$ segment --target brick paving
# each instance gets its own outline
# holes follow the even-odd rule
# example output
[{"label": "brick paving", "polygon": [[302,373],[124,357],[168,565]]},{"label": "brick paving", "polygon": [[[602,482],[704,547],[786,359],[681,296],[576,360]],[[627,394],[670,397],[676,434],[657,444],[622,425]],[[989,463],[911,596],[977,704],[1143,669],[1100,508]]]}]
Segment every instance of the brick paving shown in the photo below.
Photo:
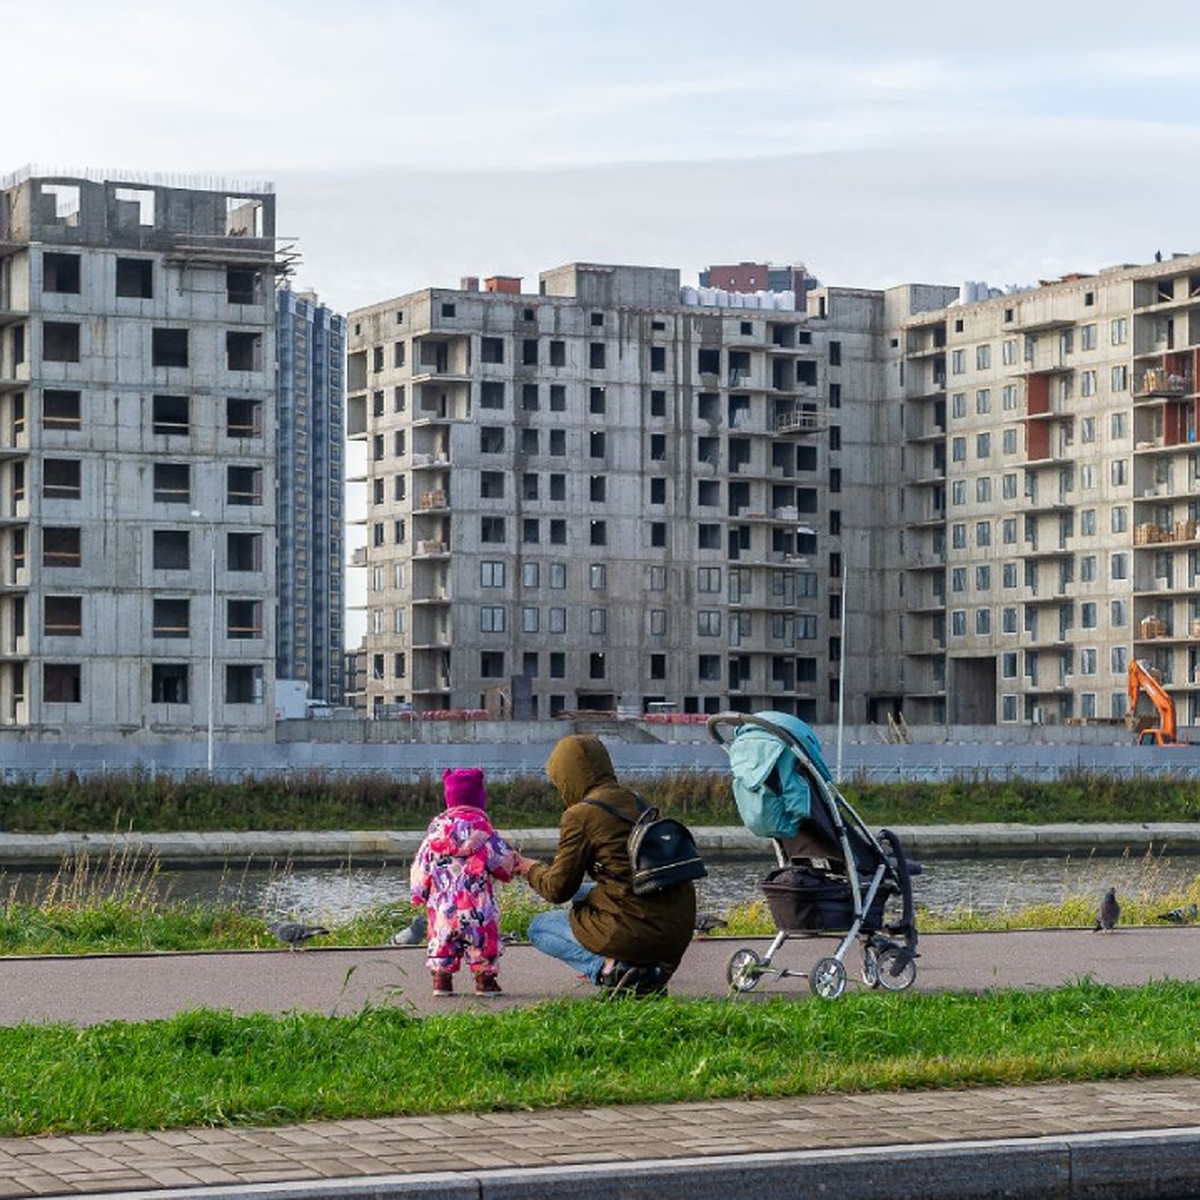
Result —
[{"label": "brick paving", "polygon": [[245,1185],[452,1171],[525,1168],[869,1146],[894,1146],[1200,1126],[1200,1078],[1165,1079],[665,1105],[319,1122],[270,1128],[206,1129],[0,1139],[0,1196],[6,1200],[218,1185]]}]

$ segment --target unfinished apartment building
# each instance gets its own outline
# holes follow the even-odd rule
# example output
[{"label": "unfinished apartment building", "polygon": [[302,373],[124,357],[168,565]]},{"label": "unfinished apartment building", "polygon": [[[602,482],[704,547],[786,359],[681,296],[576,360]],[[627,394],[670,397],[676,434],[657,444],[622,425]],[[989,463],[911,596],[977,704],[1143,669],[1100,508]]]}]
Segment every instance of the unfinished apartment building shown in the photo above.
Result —
[{"label": "unfinished apartment building", "polygon": [[905,478],[904,482],[906,715],[910,721],[985,724],[1120,720],[1126,710],[1130,658],[1147,661],[1174,696],[1181,725],[1200,720],[1200,447],[1196,442],[1197,359],[1200,354],[1200,256],[1175,256],[1143,266],[1121,266],[922,314],[903,323]]},{"label": "unfinished apartment building", "polygon": [[[877,404],[884,305],[881,293],[815,290],[806,313],[775,307],[711,307],[681,300],[679,273],[673,269],[574,264],[542,273],[537,294],[524,294],[517,279],[497,277],[456,290],[424,290],[352,313],[348,319],[348,429],[367,444],[367,696],[371,712],[411,704],[419,711],[481,708],[543,718],[574,710],[699,713],[770,708],[825,722],[836,714],[843,652],[865,682],[854,703],[863,708],[868,690],[891,707],[900,689],[899,626],[889,626],[894,653],[886,666],[860,620],[858,646],[843,646],[842,579],[846,529],[855,529],[860,613],[876,600],[870,539],[889,510],[878,502],[881,463],[900,469],[899,405]],[[900,550],[888,526],[892,576],[900,574]]]},{"label": "unfinished apartment building", "polygon": [[185,739],[270,740],[273,725],[275,458],[274,428],[275,292],[274,198],[266,188],[230,191],[121,178],[22,175],[0,182],[0,736],[98,742]]}]

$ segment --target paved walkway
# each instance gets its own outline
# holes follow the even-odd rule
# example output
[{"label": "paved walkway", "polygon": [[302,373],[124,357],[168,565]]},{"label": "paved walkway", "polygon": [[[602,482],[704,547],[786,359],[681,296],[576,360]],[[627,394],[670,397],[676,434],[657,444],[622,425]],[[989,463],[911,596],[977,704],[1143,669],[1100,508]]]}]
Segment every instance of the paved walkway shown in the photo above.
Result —
[{"label": "paved walkway", "polygon": [[[432,1195],[478,1194],[490,1175],[517,1172],[524,1181],[524,1196],[550,1194],[540,1186],[562,1178],[544,1169],[587,1164],[593,1182],[619,1175],[632,1164],[674,1165],[675,1170],[654,1184],[656,1196],[698,1195],[696,1180],[729,1156],[741,1156],[744,1175],[763,1161],[755,1156],[858,1148],[873,1155],[880,1149],[920,1148],[925,1165],[923,1195],[938,1195],[935,1148],[982,1141],[1011,1148],[1013,1139],[1059,1139],[1092,1132],[1192,1129],[1200,1125],[1200,1079],[1171,1079],[709,1103],[325,1122],[260,1129],[199,1129],[138,1134],[0,1139],[0,1198],[50,1197],[158,1190],[164,1199],[182,1189],[229,1187],[235,1191],[206,1194],[247,1195],[252,1184],[322,1182],[326,1185],[295,1189],[295,1195],[338,1195],[335,1181],[358,1180],[382,1196],[424,1189],[431,1173],[443,1176]],[[587,1194],[578,1179],[571,1195]],[[1126,1157],[1139,1144],[1126,1140]]]}]

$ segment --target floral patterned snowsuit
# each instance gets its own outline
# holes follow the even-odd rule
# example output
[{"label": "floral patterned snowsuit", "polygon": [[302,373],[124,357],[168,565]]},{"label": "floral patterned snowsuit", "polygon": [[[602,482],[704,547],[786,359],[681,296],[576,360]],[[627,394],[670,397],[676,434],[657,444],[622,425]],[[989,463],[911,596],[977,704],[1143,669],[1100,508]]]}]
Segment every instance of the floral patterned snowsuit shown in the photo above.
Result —
[{"label": "floral patterned snowsuit", "polygon": [[481,808],[458,806],[447,809],[433,819],[413,863],[410,878],[413,905],[426,905],[428,924],[427,965],[431,971],[457,972],[464,953],[470,970],[477,973],[493,973],[502,950],[499,929],[499,909],[493,894],[492,878],[506,882],[514,876],[520,855],[495,831]]}]

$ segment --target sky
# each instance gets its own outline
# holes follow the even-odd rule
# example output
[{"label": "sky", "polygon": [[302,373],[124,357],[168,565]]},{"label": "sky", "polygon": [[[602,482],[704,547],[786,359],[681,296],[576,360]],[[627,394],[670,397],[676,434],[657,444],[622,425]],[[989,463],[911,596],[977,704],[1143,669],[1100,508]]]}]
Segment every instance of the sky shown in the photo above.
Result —
[{"label": "sky", "polygon": [[761,0],[746,8],[710,0],[389,0],[242,0],[184,4],[176,0],[59,0],[51,7],[0,0],[6,42],[5,79],[10,116],[0,137],[0,174],[32,165],[274,182],[279,230],[301,255],[294,281],[343,312],[427,286],[456,286],[462,275],[519,274],[535,292],[537,272],[577,259],[679,267],[686,283],[706,264],[747,259],[804,263],[822,282],[858,287],[981,279],[999,287],[1200,247],[1193,216],[1200,172],[1200,31],[1192,3],[1166,0],[1152,10],[1099,0],[1084,5],[1013,0],[1001,6],[871,0],[817,7],[800,0]]},{"label": "sky", "polygon": [[[905,282],[1014,286],[1200,248],[1200,28],[1192,0],[1162,0],[1151,10],[1112,0],[1012,0],[989,6],[947,0],[862,0],[818,6],[804,0],[760,0],[745,6],[711,0],[220,0],[57,0],[52,6],[0,0],[8,118],[0,134],[0,175],[26,167],[274,183],[278,231],[300,256],[293,282],[343,313],[429,286],[456,287],[462,276],[517,275],[536,293],[538,272],[576,260],[678,267],[686,284],[706,265],[747,260],[803,264],[823,283],[873,289]],[[357,611],[346,619],[352,641],[364,624]],[[350,604],[361,603],[361,580],[349,579]]]}]

